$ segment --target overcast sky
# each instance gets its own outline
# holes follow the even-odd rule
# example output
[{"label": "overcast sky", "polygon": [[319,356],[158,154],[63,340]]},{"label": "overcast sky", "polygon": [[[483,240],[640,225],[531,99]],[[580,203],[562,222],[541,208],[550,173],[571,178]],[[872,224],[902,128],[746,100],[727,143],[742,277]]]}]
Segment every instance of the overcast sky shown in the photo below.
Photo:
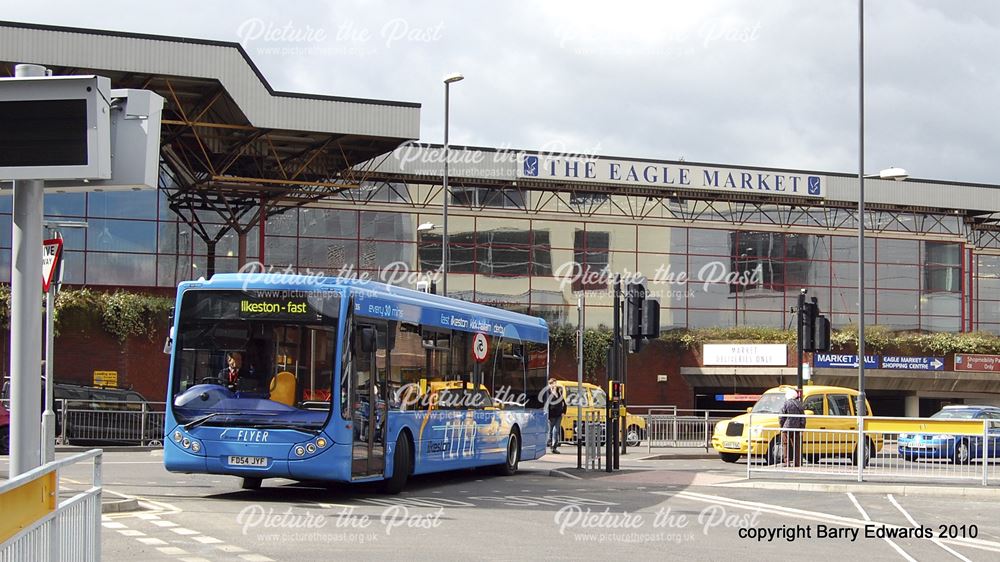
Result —
[{"label": "overcast sky", "polygon": [[[555,1],[460,2],[428,1],[232,2],[175,0],[148,4],[110,0],[99,2],[1,2],[4,20],[181,36],[241,42],[276,90],[421,102],[421,140],[442,142],[444,74],[461,71],[467,78],[451,88],[451,142],[457,144],[536,149],[856,173],[858,164],[858,2],[854,0],[683,1],[629,2]],[[866,2],[866,167],[870,173],[889,166],[905,167],[913,177],[996,183],[1000,146],[1000,3],[994,1],[882,0]]]}]

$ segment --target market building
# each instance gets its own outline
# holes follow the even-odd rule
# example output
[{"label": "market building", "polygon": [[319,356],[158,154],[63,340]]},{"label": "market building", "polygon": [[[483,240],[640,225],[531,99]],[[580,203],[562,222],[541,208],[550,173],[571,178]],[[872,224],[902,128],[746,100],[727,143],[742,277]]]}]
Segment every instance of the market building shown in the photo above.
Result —
[{"label": "market building", "polygon": [[[153,190],[50,189],[45,196],[46,216],[88,221],[87,230],[66,231],[65,284],[112,290],[119,288],[169,295],[179,281],[238,270],[249,262],[328,275],[363,275],[411,286],[441,267],[444,150],[440,145],[419,144],[419,104],[275,92],[239,44],[0,22],[0,72],[12,76],[15,62],[43,64],[58,74],[96,73],[111,77],[113,87],[150,88],[164,97],[160,188]],[[542,316],[554,327],[577,328],[577,301],[583,297],[586,328],[611,325],[609,274],[641,274],[661,301],[661,331],[714,327],[790,328],[798,292],[805,288],[837,330],[858,323],[857,176],[852,174],[611,156],[452,146],[449,155],[449,295]],[[866,179],[866,323],[897,332],[1000,332],[1000,186],[924,179],[895,180]],[[682,408],[727,406],[726,396],[754,393],[795,377],[795,353],[749,348],[726,351],[653,345],[630,360],[628,398],[632,404],[675,404]],[[874,361],[869,373],[869,394],[877,413],[916,415],[947,401],[1000,403],[1000,387],[986,369],[990,361],[945,355],[889,349]],[[814,381],[854,386],[847,352],[812,358]],[[11,197],[0,195],[0,279],[10,276]],[[120,381],[153,390],[151,378],[166,377],[163,358],[149,345],[144,372],[125,373]],[[58,360],[57,377],[84,381],[97,364]],[[555,373],[575,377],[572,359],[554,355]],[[80,342],[65,341],[65,349],[79,349]]]}]

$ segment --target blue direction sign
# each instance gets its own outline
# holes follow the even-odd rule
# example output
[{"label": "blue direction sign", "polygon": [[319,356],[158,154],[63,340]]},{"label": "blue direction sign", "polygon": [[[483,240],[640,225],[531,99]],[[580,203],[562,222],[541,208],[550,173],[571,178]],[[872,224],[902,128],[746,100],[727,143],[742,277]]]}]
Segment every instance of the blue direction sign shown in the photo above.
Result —
[{"label": "blue direction sign", "polygon": [[[814,367],[819,368],[859,368],[858,355],[819,353],[814,354]],[[877,369],[879,356],[875,355],[865,355],[865,369]]]},{"label": "blue direction sign", "polygon": [[901,370],[934,371],[942,371],[945,363],[943,357],[922,357],[900,356],[882,356],[882,369]]}]

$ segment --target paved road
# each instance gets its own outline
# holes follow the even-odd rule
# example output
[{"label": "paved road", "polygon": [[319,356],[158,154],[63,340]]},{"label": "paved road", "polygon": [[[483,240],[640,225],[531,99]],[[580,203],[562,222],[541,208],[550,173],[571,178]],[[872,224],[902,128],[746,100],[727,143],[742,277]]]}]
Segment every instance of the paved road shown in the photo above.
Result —
[{"label": "paved road", "polygon": [[[522,559],[526,557],[561,560],[601,557],[645,560],[669,556],[697,560],[790,558],[837,559],[853,555],[875,560],[916,559],[992,560],[1000,556],[1000,508],[994,500],[932,497],[896,497],[883,494],[814,493],[728,488],[723,484],[741,479],[745,467],[695,459],[656,462],[657,470],[640,470],[646,463],[630,455],[629,470],[612,475],[588,474],[581,479],[550,476],[551,469],[576,463],[569,455],[524,464],[515,477],[496,477],[475,470],[416,478],[401,496],[379,495],[373,487],[317,487],[284,480],[268,481],[259,492],[240,491],[237,478],[165,473],[157,452],[111,452],[104,461],[107,492],[141,497],[147,510],[106,516],[103,527],[104,560],[217,561],[316,560],[408,558],[417,560]],[[916,525],[929,527],[936,537],[942,525],[976,525],[976,540],[864,537],[866,527],[873,533],[911,529]],[[81,467],[67,470],[62,475],[69,483],[85,481],[89,471]],[[6,458],[0,460],[0,471],[6,471]],[[819,537],[821,529],[831,538]]]}]

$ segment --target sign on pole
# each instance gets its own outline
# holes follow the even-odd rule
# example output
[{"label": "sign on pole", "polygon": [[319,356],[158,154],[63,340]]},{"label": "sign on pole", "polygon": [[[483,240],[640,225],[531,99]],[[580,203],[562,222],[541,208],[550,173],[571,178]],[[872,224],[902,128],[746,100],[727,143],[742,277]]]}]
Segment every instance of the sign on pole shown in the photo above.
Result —
[{"label": "sign on pole", "polygon": [[61,258],[63,242],[63,239],[51,239],[43,241],[42,266],[42,291],[47,292],[54,275],[58,268],[58,265]]},{"label": "sign on pole", "polygon": [[944,357],[902,356],[882,356],[882,369],[893,370],[942,371],[945,364]]},{"label": "sign on pole", "polygon": [[488,338],[483,333],[476,333],[473,342],[473,354],[476,361],[481,363],[486,360],[489,350]]}]

